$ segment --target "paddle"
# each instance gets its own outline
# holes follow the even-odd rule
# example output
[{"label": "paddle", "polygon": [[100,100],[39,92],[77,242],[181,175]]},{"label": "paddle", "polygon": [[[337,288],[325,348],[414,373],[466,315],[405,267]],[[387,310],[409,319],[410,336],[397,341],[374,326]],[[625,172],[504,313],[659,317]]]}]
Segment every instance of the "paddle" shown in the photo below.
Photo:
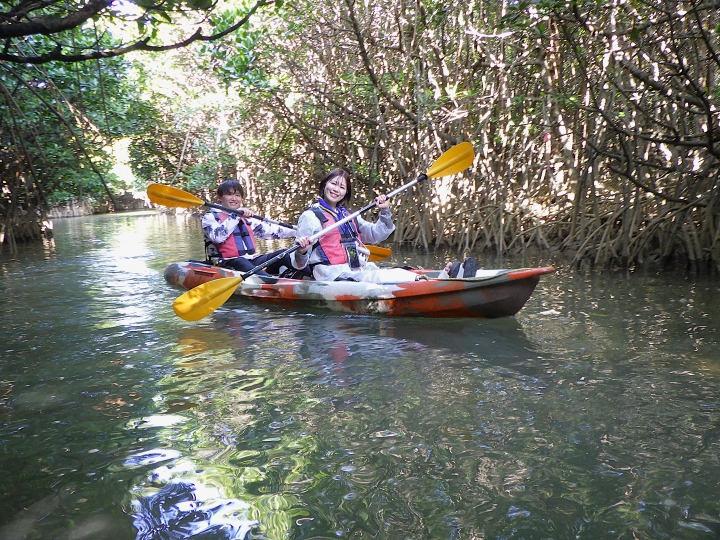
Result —
[{"label": "paddle", "polygon": [[392,251],[388,248],[384,248],[379,246],[371,245],[364,245],[370,252],[369,261],[374,262],[381,261],[387,258],[392,255]]},{"label": "paddle", "polygon": [[[216,204],[207,202],[189,193],[174,187],[155,183],[148,185],[147,194],[150,200],[155,204],[171,207],[188,208],[201,205],[221,210],[229,214],[234,212],[239,215],[244,214],[240,211],[236,210]],[[389,257],[392,253],[390,249],[377,246],[366,245],[370,252],[369,260],[374,262],[383,260]],[[288,228],[295,229],[296,226],[266,218],[253,214],[254,218],[270,223],[279,225]]]},{"label": "paddle", "polygon": [[[223,278],[207,282],[192,289],[177,298],[173,304],[173,309],[178,316],[188,321],[197,321],[207,316],[227,301],[241,282],[264,268],[299,249],[300,245],[296,244],[287,250],[236,278]],[[470,143],[466,142],[455,146],[444,153],[435,162],[427,173],[419,175],[416,179],[385,195],[388,199],[428,178],[435,178],[455,174],[468,168],[474,160],[474,151]],[[313,243],[329,232],[354,219],[361,214],[375,207],[377,203],[375,201],[310,237]]]},{"label": "paddle", "polygon": [[[242,211],[233,209],[216,204],[207,202],[189,193],[174,187],[155,183],[148,185],[147,194],[151,202],[161,205],[170,207],[187,208],[201,205],[221,210],[229,214],[234,213],[238,215],[243,215]],[[279,225],[291,229],[295,229],[294,225],[277,221],[253,214],[254,218],[265,222]]]}]

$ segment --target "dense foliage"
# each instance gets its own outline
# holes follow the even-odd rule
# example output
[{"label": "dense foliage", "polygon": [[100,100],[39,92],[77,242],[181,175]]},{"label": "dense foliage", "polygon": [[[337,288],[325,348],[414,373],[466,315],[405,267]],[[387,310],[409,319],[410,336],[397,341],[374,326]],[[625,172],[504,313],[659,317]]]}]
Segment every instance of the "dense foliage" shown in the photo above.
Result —
[{"label": "dense foliage", "polygon": [[131,152],[139,178],[151,180],[176,167],[176,144],[165,145],[185,102],[181,97],[169,100],[155,89],[158,85],[152,59],[125,58],[132,51],[164,51],[169,56],[195,42],[209,43],[237,30],[261,7],[275,5],[276,1],[240,2],[230,6],[213,3],[175,1],[158,4],[142,2],[115,3],[103,0],[76,3],[56,2],[35,3],[21,0],[0,5],[0,38],[4,43],[0,56],[0,176],[0,250],[5,243],[13,250],[16,242],[37,240],[44,232],[45,211],[53,203],[81,199],[99,209],[121,210],[125,207],[118,196],[132,187],[111,173],[117,160],[113,153],[117,143],[132,139]]},{"label": "dense foliage", "polygon": [[0,207],[2,211],[4,240],[11,244],[16,240],[25,240],[38,235],[40,225],[37,220],[23,219],[28,215],[40,218],[48,205],[67,199],[89,197],[97,203],[112,201],[115,195],[128,187],[121,184],[109,172],[113,162],[105,148],[113,139],[132,132],[136,93],[130,83],[127,64],[119,60],[106,60],[101,67],[95,63],[62,64],[48,67],[2,65],[0,72],[0,90],[3,106],[0,122]]},{"label": "dense foliage", "polygon": [[[182,48],[196,42],[212,42],[234,32],[245,24],[259,8],[283,3],[276,0],[238,1],[229,9],[225,9],[225,4],[206,0],[166,0],[158,3],[145,0],[81,0],[36,2],[31,0],[11,0],[0,3],[0,38],[3,42],[3,48],[0,52],[0,61],[22,64],[40,64],[62,62],[75,62],[121,56],[134,51],[166,51]],[[116,33],[108,32],[108,28],[122,29],[122,39],[118,39]],[[168,27],[175,28],[174,32],[167,32]],[[90,39],[78,39],[82,34]]]},{"label": "dense foliage", "polygon": [[478,155],[473,168],[459,177],[440,180],[403,195],[396,205],[397,239],[425,246],[444,244],[478,252],[489,249],[499,252],[534,249],[570,255],[577,266],[633,267],[650,261],[666,266],[679,261],[696,268],[717,268],[720,258],[720,211],[718,197],[718,29],[717,2],[671,1],[652,2],[531,2],[343,0],[331,3],[303,0],[256,12],[248,24],[235,28],[244,8],[214,8],[208,19],[215,33],[234,28],[223,40],[200,40],[187,49],[172,51],[151,68],[156,86],[159,73],[173,83],[132,103],[144,112],[127,134],[132,137],[131,159],[138,182],[164,181],[209,197],[216,181],[231,175],[246,183],[253,201],[267,215],[292,220],[312,198],[318,175],[332,166],[348,167],[356,177],[357,207],[375,193],[397,187],[422,172],[446,149],[460,141],[472,141]]},{"label": "dense foliage", "polygon": [[274,73],[278,84],[266,91],[262,111],[273,118],[275,140],[289,128],[297,139],[292,156],[283,161],[309,172],[330,162],[350,167],[369,189],[396,186],[420,170],[450,144],[470,139],[479,153],[474,170],[464,177],[441,182],[401,207],[396,238],[424,245],[446,243],[466,249],[506,251],[531,247],[572,254],[575,264],[630,267],[650,261],[666,266],[681,260],[694,268],[716,268],[720,259],[720,216],[718,212],[718,20],[716,3],[669,1],[651,3],[541,2],[358,2],[347,0],[334,4],[292,3],[258,56],[266,72]]}]

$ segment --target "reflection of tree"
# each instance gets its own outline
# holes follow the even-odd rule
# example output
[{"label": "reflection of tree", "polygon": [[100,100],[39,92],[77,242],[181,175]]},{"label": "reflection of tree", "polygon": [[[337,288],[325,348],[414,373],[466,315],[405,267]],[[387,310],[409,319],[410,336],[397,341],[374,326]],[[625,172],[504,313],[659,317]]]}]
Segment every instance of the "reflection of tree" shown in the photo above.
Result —
[{"label": "reflection of tree", "polygon": [[[169,484],[154,495],[140,498],[135,502],[134,524],[138,531],[137,539],[146,540],[176,538],[190,539],[212,535],[216,538],[245,538],[254,523],[246,521],[237,526],[229,525],[227,519],[219,523],[212,523],[213,519],[208,520],[207,516],[216,517],[216,508],[208,508],[202,499],[197,486],[191,483],[179,482]],[[206,497],[209,490],[204,489]],[[228,506],[226,502],[221,506]]]},{"label": "reflection of tree", "polygon": [[[679,502],[667,507],[649,501],[696,498],[699,488],[678,481],[700,463],[688,464],[683,451],[697,439],[700,423],[682,422],[676,417],[693,418],[692,405],[665,407],[659,396],[679,391],[661,383],[649,362],[600,363],[598,352],[541,357],[519,321],[438,321],[326,315],[299,315],[279,308],[266,311],[219,311],[210,320],[218,330],[191,331],[192,343],[181,363],[191,367],[179,369],[165,381],[169,391],[185,393],[196,405],[184,413],[189,422],[167,434],[170,445],[181,448],[193,467],[174,478],[219,488],[225,498],[247,502],[248,516],[268,538],[349,536],[363,538],[507,537],[511,530],[527,530],[529,536],[572,537],[580,528],[595,538],[608,538],[607,529],[644,537],[650,528],[659,527],[671,538],[681,519]],[[706,469],[713,469],[710,451],[694,456]],[[713,506],[695,500],[691,512]],[[652,524],[642,514],[651,513]]]},{"label": "reflection of tree", "polygon": [[[138,532],[136,540],[158,540],[211,538],[228,539],[245,538],[247,534],[257,523],[248,518],[248,504],[238,500],[225,497],[214,483],[203,483],[191,477],[196,476],[195,468],[190,461],[182,459],[178,451],[152,450],[131,456],[123,462],[126,467],[151,466],[158,465],[147,478],[146,485],[137,490],[140,494],[133,502],[133,522]],[[171,466],[162,464],[174,459]]]},{"label": "reflection of tree", "polygon": [[[173,430],[172,439],[187,441],[195,450],[185,458],[194,464],[189,468],[180,468],[173,481],[218,487],[226,498],[248,503],[247,519],[255,519],[268,538],[279,538],[298,527],[324,534],[328,531],[378,530],[372,510],[385,498],[410,506],[415,504],[403,488],[418,474],[426,475],[437,454],[432,441],[422,442],[423,420],[416,417],[417,408],[445,406],[445,394],[458,370],[478,357],[468,356],[469,340],[483,348],[482,325],[452,321],[454,339],[445,340],[449,327],[439,322],[430,332],[425,321],[399,322],[367,317],[275,317],[258,317],[256,311],[214,314],[214,324],[223,329],[194,328],[183,331],[178,344],[185,354],[166,383],[168,397],[183,396],[195,405],[184,412],[196,420]],[[505,344],[508,358],[519,360],[527,357],[528,342],[518,339],[523,333],[517,323],[509,321],[502,327],[512,338]],[[168,476],[151,476],[135,490],[139,493],[159,493],[168,488]],[[392,529],[419,524],[389,516]],[[417,388],[428,389],[428,404],[417,401]],[[432,413],[437,419],[444,419],[444,413]]]}]

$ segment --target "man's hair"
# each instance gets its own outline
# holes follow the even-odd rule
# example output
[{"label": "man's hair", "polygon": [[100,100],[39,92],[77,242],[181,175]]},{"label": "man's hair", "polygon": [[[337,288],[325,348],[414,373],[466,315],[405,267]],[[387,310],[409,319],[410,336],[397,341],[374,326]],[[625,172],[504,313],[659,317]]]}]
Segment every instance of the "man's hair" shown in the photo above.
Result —
[{"label": "man's hair", "polygon": [[217,189],[217,194],[219,198],[225,195],[238,193],[243,199],[245,197],[244,190],[241,184],[236,180],[226,180],[219,185]]}]

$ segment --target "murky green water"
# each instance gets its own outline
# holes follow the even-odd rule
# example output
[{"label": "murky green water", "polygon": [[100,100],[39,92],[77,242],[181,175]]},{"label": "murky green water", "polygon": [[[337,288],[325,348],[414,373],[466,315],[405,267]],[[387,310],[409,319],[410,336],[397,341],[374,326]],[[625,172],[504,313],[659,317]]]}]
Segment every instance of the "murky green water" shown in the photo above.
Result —
[{"label": "murky green water", "polygon": [[[191,218],[146,214],[57,220],[55,246],[25,246],[16,260],[3,255],[0,271],[0,539],[340,538],[365,539],[570,539],[717,538],[720,534],[720,352],[718,331],[720,286],[716,278],[613,274],[590,277],[562,271],[543,277],[530,302],[515,318],[491,321],[392,319],[271,308],[233,299],[207,319],[190,324],[174,316],[170,304],[181,293],[165,284],[161,273],[169,262],[203,257],[199,225]],[[393,261],[436,267],[447,254],[396,253]]]}]

